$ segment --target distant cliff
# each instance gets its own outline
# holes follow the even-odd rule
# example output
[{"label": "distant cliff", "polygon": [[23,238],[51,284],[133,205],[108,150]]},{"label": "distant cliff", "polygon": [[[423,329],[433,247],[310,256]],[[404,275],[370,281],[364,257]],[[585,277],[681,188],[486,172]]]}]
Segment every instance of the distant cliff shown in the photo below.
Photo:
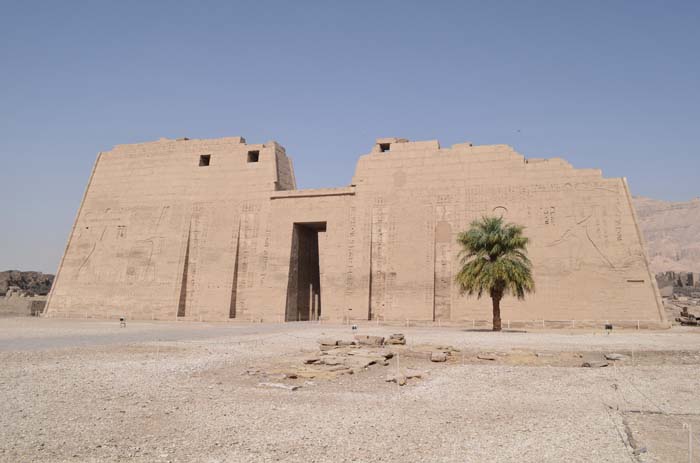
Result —
[{"label": "distant cliff", "polygon": [[27,272],[11,270],[0,272],[0,296],[5,295],[9,286],[16,286],[25,291],[38,295],[46,295],[49,291],[55,275],[48,274],[44,274],[40,272],[27,271]]},{"label": "distant cliff", "polygon": [[700,272],[700,197],[686,202],[670,202],[641,197],[634,197],[633,201],[639,221],[640,227],[646,242],[646,246],[652,272],[656,273],[669,271],[682,272]]}]

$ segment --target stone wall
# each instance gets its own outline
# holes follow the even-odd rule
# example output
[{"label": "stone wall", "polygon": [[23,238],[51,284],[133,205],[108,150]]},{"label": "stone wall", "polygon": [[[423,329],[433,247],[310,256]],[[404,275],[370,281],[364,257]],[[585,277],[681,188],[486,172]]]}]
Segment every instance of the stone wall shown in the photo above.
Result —
[{"label": "stone wall", "polygon": [[[411,142],[401,139],[381,139],[359,160],[352,184],[343,188],[296,190],[291,162],[279,144],[248,145],[240,138],[168,141],[119,146],[99,156],[47,306],[49,315],[174,319],[228,320],[288,320],[290,300],[300,301],[298,278],[318,264],[321,318],[459,323],[490,318],[490,301],[462,297],[452,282],[458,265],[456,235],[484,214],[497,215],[526,226],[538,292],[522,302],[507,298],[503,303],[503,320],[611,320],[665,322],[655,282],[650,273],[625,179],[604,179],[598,169],[575,169],[561,159],[526,159],[505,145],[473,146],[469,142],[442,149],[437,141]],[[321,225],[325,231],[316,234],[318,256],[294,254],[295,228]],[[200,166],[202,156],[209,156],[208,165]],[[257,162],[251,162],[251,152],[258,152]]]},{"label": "stone wall", "polygon": [[35,316],[39,316],[43,313],[46,303],[46,296],[24,296],[10,295],[12,296],[0,297],[0,317],[14,317]]}]

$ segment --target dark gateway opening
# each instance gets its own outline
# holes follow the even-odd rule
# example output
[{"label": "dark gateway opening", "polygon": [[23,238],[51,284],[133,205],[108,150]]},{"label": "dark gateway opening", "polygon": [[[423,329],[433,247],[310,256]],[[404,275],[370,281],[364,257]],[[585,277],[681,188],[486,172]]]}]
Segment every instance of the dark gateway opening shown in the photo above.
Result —
[{"label": "dark gateway opening", "polygon": [[293,228],[287,296],[285,317],[286,321],[299,321],[318,320],[321,315],[321,295],[318,232],[326,232],[326,222],[313,222],[311,223],[294,223]]}]

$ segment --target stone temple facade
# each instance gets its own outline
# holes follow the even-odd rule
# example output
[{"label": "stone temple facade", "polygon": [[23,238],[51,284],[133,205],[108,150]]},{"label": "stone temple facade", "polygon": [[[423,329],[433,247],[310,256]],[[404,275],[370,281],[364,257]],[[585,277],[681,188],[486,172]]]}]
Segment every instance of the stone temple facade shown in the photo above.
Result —
[{"label": "stone temple facade", "polygon": [[47,316],[222,321],[366,320],[459,323],[491,319],[491,300],[462,297],[453,281],[458,268],[456,235],[481,215],[497,215],[526,226],[537,290],[524,301],[507,298],[502,303],[502,320],[544,320],[642,323],[649,326],[666,323],[658,291],[649,269],[625,178],[603,178],[599,170],[574,168],[562,159],[527,159],[506,145],[474,146],[468,142],[442,149],[437,141],[412,142],[397,138],[378,139],[369,153],[360,157],[351,185],[339,188],[297,190],[291,160],[278,143],[248,144],[241,137],[206,140],[177,139],[119,146],[98,156],[54,283],[47,307]]}]

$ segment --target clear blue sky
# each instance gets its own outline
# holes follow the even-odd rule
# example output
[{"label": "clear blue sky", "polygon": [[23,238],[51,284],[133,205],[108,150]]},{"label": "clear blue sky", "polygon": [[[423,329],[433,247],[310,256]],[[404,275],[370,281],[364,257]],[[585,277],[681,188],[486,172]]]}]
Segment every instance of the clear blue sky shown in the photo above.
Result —
[{"label": "clear blue sky", "polygon": [[601,167],[606,176],[627,176],[634,194],[669,200],[687,200],[700,194],[700,2],[596,1],[431,2],[393,1],[167,2],[145,1],[2,1],[0,8],[0,270],[14,268],[55,272],[96,154],[117,144],[180,137],[202,138],[243,135],[250,143],[278,140],[293,158],[299,187],[342,186],[350,181],[358,155],[368,152],[376,137],[395,136],[414,140],[437,139],[445,146],[465,140],[479,144],[508,143],[528,157],[564,157],[576,167]]}]

